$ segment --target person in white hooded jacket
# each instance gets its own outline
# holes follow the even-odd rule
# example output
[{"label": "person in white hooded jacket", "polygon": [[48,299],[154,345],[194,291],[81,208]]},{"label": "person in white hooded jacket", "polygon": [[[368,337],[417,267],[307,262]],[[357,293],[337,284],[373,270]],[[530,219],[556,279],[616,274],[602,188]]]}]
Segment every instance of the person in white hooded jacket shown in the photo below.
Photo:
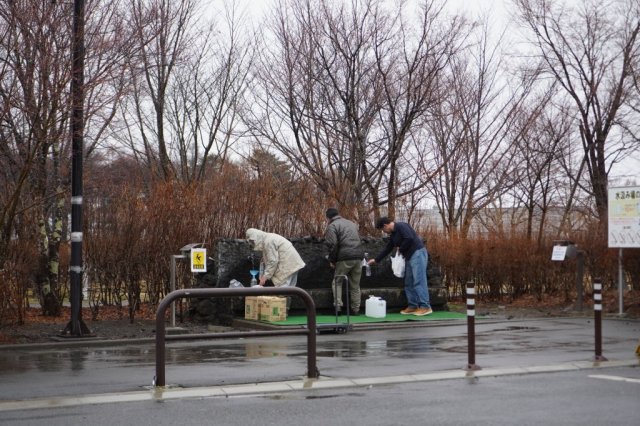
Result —
[{"label": "person in white hooded jacket", "polygon": [[[259,285],[264,286],[267,280],[271,280],[274,286],[278,287],[285,286],[296,287],[297,281],[298,271],[306,265],[290,241],[280,235],[273,233],[269,233],[253,228],[249,228],[246,232],[246,237],[253,250],[262,252],[262,260],[264,264],[264,271],[259,279]],[[290,304],[290,298],[287,299],[287,308]]]}]

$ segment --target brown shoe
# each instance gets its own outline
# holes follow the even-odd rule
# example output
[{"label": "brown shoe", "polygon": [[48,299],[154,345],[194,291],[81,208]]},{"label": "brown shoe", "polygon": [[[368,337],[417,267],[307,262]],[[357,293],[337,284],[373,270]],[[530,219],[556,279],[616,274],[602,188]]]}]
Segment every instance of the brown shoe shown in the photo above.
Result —
[{"label": "brown shoe", "polygon": [[430,315],[433,312],[431,308],[426,308],[422,307],[415,310],[414,309],[413,315],[420,316]]},{"label": "brown shoe", "polygon": [[404,315],[408,315],[413,314],[417,311],[417,308],[413,307],[408,307],[406,308],[401,310],[400,313]]}]

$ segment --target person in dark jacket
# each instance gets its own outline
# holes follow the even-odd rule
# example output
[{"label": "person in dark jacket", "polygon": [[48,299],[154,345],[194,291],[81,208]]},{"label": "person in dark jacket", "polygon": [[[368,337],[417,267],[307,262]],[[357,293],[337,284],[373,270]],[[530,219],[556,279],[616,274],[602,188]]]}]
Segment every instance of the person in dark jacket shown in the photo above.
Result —
[{"label": "person in dark jacket", "polygon": [[362,271],[362,262],[364,255],[357,224],[340,216],[338,210],[330,207],[326,212],[328,224],[325,234],[325,242],[329,250],[328,258],[331,267],[335,268],[332,290],[334,295],[334,302],[337,312],[340,312],[343,306],[342,293],[342,287],[343,279],[339,275],[347,275],[349,286],[349,296],[350,314],[359,315],[361,294],[360,289],[360,282]]},{"label": "person in dark jacket", "polygon": [[378,263],[392,251],[397,250],[405,258],[406,264],[404,281],[406,298],[409,306],[399,312],[402,314],[422,316],[432,314],[430,303],[426,273],[428,258],[427,251],[422,240],[408,223],[391,221],[388,217],[382,217],[376,222],[376,227],[391,236],[386,246],[379,255],[367,262],[371,265]]}]

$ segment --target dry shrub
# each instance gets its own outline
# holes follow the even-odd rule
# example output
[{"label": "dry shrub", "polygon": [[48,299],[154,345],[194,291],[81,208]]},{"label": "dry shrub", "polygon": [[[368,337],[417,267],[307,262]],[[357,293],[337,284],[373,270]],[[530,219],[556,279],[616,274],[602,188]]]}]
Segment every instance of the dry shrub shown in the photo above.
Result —
[{"label": "dry shrub", "polygon": [[[115,306],[122,315],[126,303],[131,322],[143,302],[156,306],[169,290],[171,256],[179,253],[179,249],[188,243],[203,243],[211,249],[218,238],[244,238],[246,228],[254,227],[292,237],[306,235],[321,236],[324,231],[324,210],[329,203],[319,190],[306,179],[296,179],[286,175],[265,175],[258,179],[251,171],[230,163],[223,164],[220,170],[206,181],[187,184],[179,182],[154,182],[150,175],[123,158],[107,164],[95,163],[87,172],[84,199],[84,229],[83,252],[85,285],[89,288],[88,295],[92,318],[99,318],[102,308]],[[31,282],[30,259],[34,259],[35,242],[21,238],[21,247],[16,246],[11,249],[12,256],[2,274],[0,312],[7,321],[23,321],[27,301],[25,293]],[[60,283],[61,299],[69,294],[68,272],[69,246],[65,243],[61,247]],[[191,274],[179,264],[178,288],[189,285]]]},{"label": "dry shrub", "polygon": [[[169,291],[171,255],[179,254],[179,249],[188,243],[202,243],[211,250],[218,238],[244,238],[246,229],[252,226],[289,237],[310,236],[322,237],[326,224],[323,210],[332,203],[307,179],[280,178],[267,175],[258,179],[249,170],[227,163],[207,181],[189,184],[170,182],[145,183],[134,176],[119,180],[95,182],[85,198],[85,227],[84,242],[85,276],[92,289],[89,293],[92,319],[99,318],[102,309],[114,307],[120,316],[127,313],[131,322],[145,303],[155,307]],[[467,281],[474,281],[480,297],[510,301],[521,298],[570,300],[575,297],[576,261],[551,262],[552,238],[539,244],[521,236],[499,237],[493,235],[477,236],[471,239],[451,239],[431,231],[427,238],[430,257],[441,266],[451,298],[465,298]],[[2,276],[0,312],[2,321],[23,321],[26,290],[29,286],[34,243],[22,240],[11,249],[12,257]],[[603,278],[605,290],[617,287],[617,250],[608,249],[597,231],[587,230],[575,236],[575,241],[585,252],[585,289],[589,292],[592,276]],[[630,276],[640,277],[638,250],[626,250],[625,267]],[[178,288],[189,286],[192,276],[187,268],[178,265]],[[68,277],[68,246],[63,245],[61,278]],[[364,206],[350,206],[355,211],[368,211]]]},{"label": "dry shrub", "polygon": [[[576,298],[577,276],[577,259],[567,259],[561,262],[551,260],[553,239],[549,239],[539,244],[519,235],[503,238],[497,238],[491,235],[485,236],[477,236],[473,239],[448,239],[441,235],[435,234],[428,237],[430,254],[441,267],[451,298],[464,298],[466,293],[466,283],[470,281],[474,282],[478,296],[493,300],[504,300],[511,301],[527,296],[537,300],[561,298],[566,304]],[[583,286],[587,296],[592,290],[593,277],[602,279],[605,289],[617,287],[617,250],[608,248],[596,231],[577,234],[573,241],[585,254]],[[625,262],[625,271],[631,276],[635,271],[634,266],[635,258],[632,249]],[[626,264],[631,266],[627,271]]]},{"label": "dry shrub", "polygon": [[[120,188],[112,188],[108,197],[92,203],[87,215],[86,254],[87,271],[93,288],[92,317],[97,317],[101,306],[120,305],[125,299],[128,303],[130,320],[135,316],[135,307],[142,303],[142,290],[144,285],[146,301],[156,306],[169,290],[171,256],[179,253],[180,248],[190,243],[204,243],[205,247],[212,248],[216,238],[244,238],[246,229],[252,227],[260,228],[287,236],[298,236],[304,234],[319,235],[324,229],[322,198],[307,183],[283,182],[268,178],[254,179],[246,171],[229,164],[209,181],[187,185],[174,182],[155,183],[149,190],[133,183]],[[190,279],[187,270],[178,277],[182,282]]]},{"label": "dry shrub", "polygon": [[9,250],[9,256],[4,266],[4,269],[0,270],[0,325],[13,324],[22,325],[26,320],[26,311],[29,306],[29,292],[31,285],[31,276],[33,269],[33,259],[37,258],[37,253],[36,246],[29,241],[13,240]]}]

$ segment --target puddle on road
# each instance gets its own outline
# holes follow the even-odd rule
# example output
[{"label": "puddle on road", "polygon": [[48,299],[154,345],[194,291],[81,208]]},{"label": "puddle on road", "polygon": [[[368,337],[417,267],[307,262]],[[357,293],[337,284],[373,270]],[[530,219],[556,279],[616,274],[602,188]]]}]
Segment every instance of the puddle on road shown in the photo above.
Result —
[{"label": "puddle on road", "polygon": [[[0,375],[34,371],[45,372],[90,370],[100,364],[118,365],[124,368],[154,367],[155,363],[155,347],[147,345],[123,347],[68,349],[49,349],[45,351],[24,351],[0,353]],[[317,358],[325,358],[358,359],[368,357],[391,357],[399,359],[419,358],[434,352],[467,353],[466,336],[461,336],[417,339],[412,338],[398,339],[318,341],[317,346]],[[258,342],[234,342],[230,344],[202,345],[191,345],[166,348],[165,357],[166,365],[179,365],[222,362],[227,363],[246,363],[254,359],[280,357],[305,357],[307,353],[306,343],[288,343],[267,340]],[[517,333],[507,340],[503,337],[495,337],[495,333],[539,330],[535,327],[512,326],[481,333],[478,337],[477,352],[517,350],[519,346],[532,351],[534,346]],[[555,341],[541,345],[539,341],[535,346],[535,350],[540,350],[541,346],[556,345]]]},{"label": "puddle on road", "polygon": [[524,330],[531,331],[538,331],[541,329],[538,327],[518,326],[507,326],[509,327],[498,329],[491,330],[494,332],[513,331],[520,331]]},{"label": "puddle on road", "polygon": [[260,397],[265,399],[276,400],[286,400],[303,399],[307,400],[322,399],[340,398],[347,397],[364,397],[368,395],[366,393],[358,392],[352,392],[348,393],[339,394],[317,395],[308,395],[301,398],[298,394],[294,393],[281,394],[265,395]]},{"label": "puddle on road", "polygon": [[[65,371],[79,371],[95,368],[96,364],[105,363],[111,365],[118,364],[125,368],[155,365],[155,351],[152,346],[115,348],[50,349],[43,351],[26,351],[0,353],[0,374],[5,373],[9,374],[30,371],[50,372]],[[274,342],[247,342],[228,345],[173,347],[166,348],[165,357],[166,364],[186,364],[208,362],[246,362],[252,359],[274,357],[295,357],[306,356],[306,344],[289,344]],[[379,340],[367,341],[361,340],[326,342],[318,344],[317,353],[318,357],[343,358],[358,358],[370,356],[392,356],[405,359],[415,357],[441,349],[444,340],[432,339],[405,339],[403,340]]]}]

